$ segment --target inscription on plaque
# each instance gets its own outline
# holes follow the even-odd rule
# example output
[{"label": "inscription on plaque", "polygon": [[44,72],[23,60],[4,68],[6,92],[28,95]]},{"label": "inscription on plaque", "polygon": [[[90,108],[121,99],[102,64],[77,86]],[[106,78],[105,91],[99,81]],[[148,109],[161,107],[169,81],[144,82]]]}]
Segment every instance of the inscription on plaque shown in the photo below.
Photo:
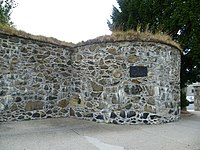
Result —
[{"label": "inscription on plaque", "polygon": [[143,77],[147,76],[147,71],[148,73],[147,68],[148,67],[140,66],[130,66],[130,77],[134,78],[137,77]]}]

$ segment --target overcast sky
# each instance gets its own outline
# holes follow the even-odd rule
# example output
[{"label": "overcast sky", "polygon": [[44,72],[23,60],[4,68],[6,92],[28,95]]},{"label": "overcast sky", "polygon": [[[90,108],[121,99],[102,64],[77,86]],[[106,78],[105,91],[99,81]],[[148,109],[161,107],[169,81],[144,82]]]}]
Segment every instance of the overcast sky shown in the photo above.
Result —
[{"label": "overcast sky", "polygon": [[63,40],[67,42],[72,42],[76,43],[83,40],[83,41],[103,35],[110,34],[107,24],[107,19],[110,19],[110,15],[112,14],[112,9],[113,5],[117,6],[116,0],[14,0],[19,4],[13,11],[11,18],[17,28],[36,35],[42,35],[54,37],[60,40]]}]

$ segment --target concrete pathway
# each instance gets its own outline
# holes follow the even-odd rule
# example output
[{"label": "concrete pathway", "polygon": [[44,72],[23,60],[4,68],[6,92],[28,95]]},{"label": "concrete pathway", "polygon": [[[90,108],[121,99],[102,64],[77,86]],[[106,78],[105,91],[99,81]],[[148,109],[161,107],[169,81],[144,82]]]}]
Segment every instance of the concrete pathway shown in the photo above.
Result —
[{"label": "concrete pathway", "polygon": [[97,149],[104,150],[200,150],[200,112],[190,112],[193,114],[187,115],[189,114],[184,115],[180,121],[166,124],[158,125],[122,125],[104,124],[100,124],[83,120],[79,120],[68,118],[50,119],[30,121],[0,123],[0,150],[99,150]]}]

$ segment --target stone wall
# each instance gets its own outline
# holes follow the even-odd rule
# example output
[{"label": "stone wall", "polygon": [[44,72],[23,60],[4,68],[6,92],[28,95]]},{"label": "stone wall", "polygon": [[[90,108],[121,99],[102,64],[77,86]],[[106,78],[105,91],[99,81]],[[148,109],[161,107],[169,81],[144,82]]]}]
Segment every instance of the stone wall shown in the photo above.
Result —
[{"label": "stone wall", "polygon": [[86,43],[78,46],[72,47],[62,46],[34,40],[1,34],[0,37],[0,96],[0,121],[17,120],[23,120],[54,117],[75,117],[100,122],[119,124],[156,124],[173,121],[178,119],[180,115],[179,109],[180,97],[180,82],[180,51],[176,48],[167,44],[154,42],[126,41],[107,41]]},{"label": "stone wall", "polygon": [[[123,41],[122,42],[100,43],[76,47],[75,55],[73,55],[73,76],[77,77],[74,84],[78,90],[71,92],[79,98],[79,101],[82,105],[71,108],[75,116],[99,122],[104,122],[120,124],[136,124],[140,123],[153,124],[157,124],[163,122],[173,121],[179,118],[180,89],[179,85],[180,79],[180,51],[168,45],[151,42],[141,42],[133,41],[129,42]],[[136,69],[133,73],[133,77],[130,77],[130,68],[131,66]],[[140,69],[147,70],[146,75],[140,74]]]},{"label": "stone wall", "polygon": [[64,107],[68,98],[70,94],[69,87],[71,80],[71,74],[72,70],[71,63],[71,48],[43,42],[39,41],[1,34],[0,37],[0,121],[15,120],[25,120],[39,118],[44,118],[62,116],[67,116],[67,111]]}]

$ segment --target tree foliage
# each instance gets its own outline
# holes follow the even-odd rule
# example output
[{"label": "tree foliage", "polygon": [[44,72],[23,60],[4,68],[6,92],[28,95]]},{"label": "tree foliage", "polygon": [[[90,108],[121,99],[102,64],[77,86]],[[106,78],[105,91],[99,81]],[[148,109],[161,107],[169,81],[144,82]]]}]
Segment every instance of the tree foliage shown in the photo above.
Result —
[{"label": "tree foliage", "polygon": [[184,51],[183,52],[182,59],[181,86],[184,87],[186,83],[191,82],[200,81],[200,20],[200,4],[198,0],[117,0],[119,5],[119,9],[113,6],[113,12],[111,18],[113,22],[108,22],[109,27],[111,31],[120,30],[125,31],[131,29],[137,30],[139,24],[141,32],[148,30],[153,33],[157,31],[165,32],[172,36],[174,40],[178,41],[181,45]]},{"label": "tree foliage", "polygon": [[119,4],[119,8],[113,7],[113,11],[111,17],[111,22],[108,22],[108,25],[111,31],[120,30],[124,31],[132,29],[136,31],[139,24],[140,28],[140,31],[144,31],[148,30],[154,33],[158,31],[166,33],[172,36],[174,40],[178,41],[180,43],[183,50],[182,56],[181,71],[181,88],[187,85],[186,84],[198,81],[200,81],[200,5],[199,0],[117,0],[118,4]]},{"label": "tree foliage", "polygon": [[11,18],[10,18],[12,11],[12,9],[16,7],[16,4],[14,0],[0,0],[0,23],[6,25],[12,25]]}]

